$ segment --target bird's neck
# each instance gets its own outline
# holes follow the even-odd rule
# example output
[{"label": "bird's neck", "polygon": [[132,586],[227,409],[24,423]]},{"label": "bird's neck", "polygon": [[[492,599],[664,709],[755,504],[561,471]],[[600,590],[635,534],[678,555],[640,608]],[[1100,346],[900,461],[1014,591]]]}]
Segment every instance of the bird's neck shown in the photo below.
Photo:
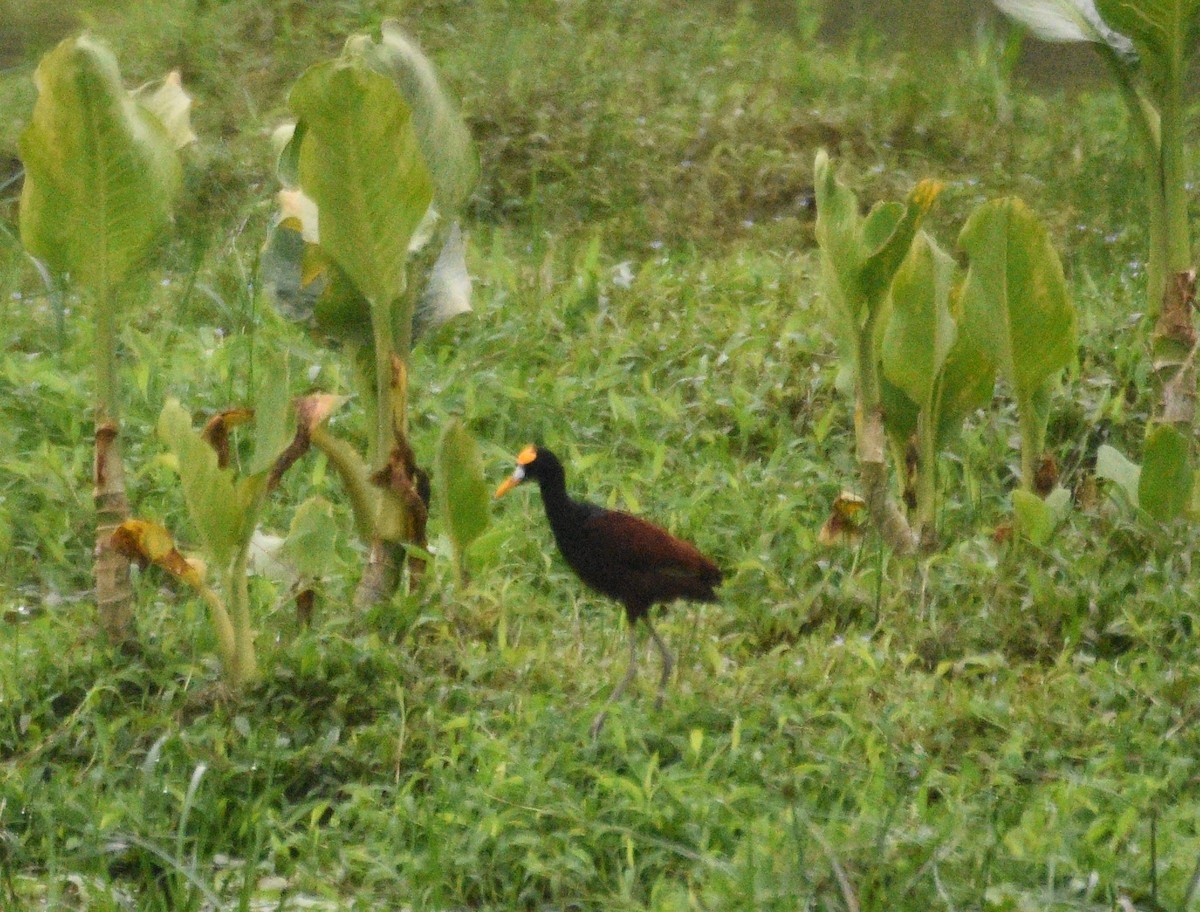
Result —
[{"label": "bird's neck", "polygon": [[566,490],[565,475],[560,467],[555,466],[549,472],[538,479],[541,494],[545,511],[552,527],[557,529],[561,523],[570,519],[579,511],[580,505],[569,496]]}]

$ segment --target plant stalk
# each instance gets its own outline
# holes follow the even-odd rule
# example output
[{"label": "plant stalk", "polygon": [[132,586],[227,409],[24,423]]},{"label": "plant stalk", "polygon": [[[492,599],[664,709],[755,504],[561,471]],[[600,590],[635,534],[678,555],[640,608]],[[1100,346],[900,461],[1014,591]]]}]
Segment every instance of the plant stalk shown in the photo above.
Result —
[{"label": "plant stalk", "polygon": [[235,557],[228,576],[227,592],[230,603],[234,637],[235,658],[230,682],[234,688],[239,688],[256,678],[258,673],[254,644],[254,634],[250,612],[247,569],[249,550],[248,540]]},{"label": "plant stalk", "polygon": [[1041,449],[1041,442],[1039,430],[1039,421],[1032,399],[1018,404],[1018,418],[1020,434],[1021,466],[1020,489],[1033,493],[1034,481]]},{"label": "plant stalk", "polygon": [[95,438],[93,499],[96,513],[96,531],[93,567],[96,599],[100,622],[110,642],[116,645],[127,645],[133,636],[133,595],[129,572],[129,559],[112,547],[111,541],[114,530],[130,516],[119,439],[120,430],[116,341],[115,294],[109,289],[97,303],[94,352],[96,375],[96,399],[94,408]]},{"label": "plant stalk", "polygon": [[233,624],[225,605],[214,591],[206,586],[202,586],[197,590],[208,607],[217,639],[218,650],[223,667],[232,680],[237,666],[236,638]]},{"label": "plant stalk", "polygon": [[936,428],[932,419],[932,403],[919,415],[917,429],[919,448],[918,462],[916,532],[923,544],[932,543],[936,535],[937,450],[936,443]]},{"label": "plant stalk", "polygon": [[911,554],[917,550],[918,540],[904,516],[889,494],[886,456],[887,446],[883,420],[875,341],[875,323],[879,308],[871,306],[865,325],[859,334],[856,424],[857,453],[860,466],[860,478],[871,521],[885,541],[899,554]]}]

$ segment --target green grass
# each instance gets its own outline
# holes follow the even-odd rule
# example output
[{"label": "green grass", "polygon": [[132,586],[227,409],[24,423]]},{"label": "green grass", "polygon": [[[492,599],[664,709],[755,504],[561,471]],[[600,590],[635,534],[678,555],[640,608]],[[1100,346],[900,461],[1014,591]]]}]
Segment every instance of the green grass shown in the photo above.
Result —
[{"label": "green grass", "polygon": [[[1018,192],[1044,217],[1064,258],[1081,318],[1081,359],[1056,397],[1049,437],[1070,486],[1084,479],[1102,441],[1136,455],[1152,396],[1139,308],[1140,202],[1118,102],[1102,93],[1034,94],[1007,78],[1002,43],[988,36],[940,60],[884,50],[866,34],[837,47],[821,43],[808,7],[626,2],[410,4],[402,13],[461,98],[483,155],[484,177],[470,216],[477,313],[442,329],[414,360],[413,438],[427,464],[446,416],[465,416],[497,481],[523,444],[540,439],[564,455],[573,491],[653,517],[712,553],[730,573],[719,606],[674,606],[658,627],[681,658],[666,708],[654,712],[646,679],[593,745],[587,724],[624,667],[624,629],[617,607],[584,591],[556,554],[535,492],[510,494],[472,556],[472,585],[457,591],[440,524],[431,529],[439,557],[423,592],[364,615],[349,607],[361,557],[334,477],[312,457],[292,471],[266,522],[283,531],[297,502],[318,493],[338,504],[339,562],[322,582],[314,628],[299,629],[286,593],[264,578],[253,584],[264,680],[242,698],[223,692],[204,608],[149,572],[138,578],[140,654],[115,655],[97,639],[89,595],[90,457],[88,328],[72,299],[60,315],[16,245],[14,188],[0,190],[0,308],[7,330],[0,374],[0,907],[16,909],[847,909],[1114,909],[1183,909],[1200,851],[1196,551],[1190,529],[1146,531],[1108,501],[1075,512],[1046,549],[996,544],[1017,462],[1011,404],[975,417],[944,462],[943,551],[919,562],[815,545],[832,497],[854,483],[853,428],[816,283],[809,167],[818,144],[831,148],[866,201],[896,196],[924,175],[949,182],[931,225],[945,245],[979,199]],[[196,543],[152,424],[168,395],[203,413],[244,397],[255,350],[286,350],[294,389],[348,390],[348,368],[246,290],[275,193],[267,134],[285,114],[286,89],[307,64],[336,52],[343,37],[395,10],[382,3],[80,3],[81,17],[116,46],[131,85],[177,65],[199,100],[185,199],[160,272],[134,293],[124,330],[129,486],[136,513],[166,522],[188,546]],[[0,181],[28,103],[28,65],[62,27],[52,21],[23,41],[0,78]],[[361,441],[368,430],[352,402],[336,423]]]}]

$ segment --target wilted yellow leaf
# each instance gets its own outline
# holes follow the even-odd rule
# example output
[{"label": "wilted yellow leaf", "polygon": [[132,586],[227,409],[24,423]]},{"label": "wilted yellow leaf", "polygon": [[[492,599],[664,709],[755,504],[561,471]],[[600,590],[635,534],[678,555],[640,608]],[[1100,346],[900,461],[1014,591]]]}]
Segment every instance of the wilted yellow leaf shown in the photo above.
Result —
[{"label": "wilted yellow leaf", "polygon": [[152,563],[198,590],[203,587],[203,565],[198,562],[189,561],[178,551],[168,530],[157,524],[143,520],[131,519],[122,523],[112,534],[111,543],[115,550],[144,567]]},{"label": "wilted yellow leaf", "polygon": [[848,545],[856,544],[862,539],[866,505],[866,501],[852,492],[842,491],[832,504],[830,516],[822,526],[818,535],[818,542],[825,546]]}]

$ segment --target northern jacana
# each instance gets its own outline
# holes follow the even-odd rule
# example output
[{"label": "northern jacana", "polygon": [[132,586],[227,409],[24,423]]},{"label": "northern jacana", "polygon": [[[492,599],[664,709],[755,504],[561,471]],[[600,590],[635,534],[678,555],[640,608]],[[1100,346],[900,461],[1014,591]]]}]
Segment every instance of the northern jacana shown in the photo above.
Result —
[{"label": "northern jacana", "polygon": [[[618,701],[637,674],[638,648],[636,629],[639,621],[644,623],[664,662],[655,706],[660,708],[675,660],[648,617],[651,606],[680,598],[705,602],[716,601],[715,587],[722,581],[722,570],[692,544],[675,537],[663,529],[636,516],[571,498],[567,493],[564,468],[558,458],[547,448],[531,445],[519,452],[515,472],[495,490],[496,499],[521,483],[534,479],[539,485],[545,511],[558,547],[567,563],[587,585],[623,604],[628,622],[630,655],[628,670],[609,697],[608,704]],[[597,736],[607,716],[607,708],[597,715],[590,731]]]}]

